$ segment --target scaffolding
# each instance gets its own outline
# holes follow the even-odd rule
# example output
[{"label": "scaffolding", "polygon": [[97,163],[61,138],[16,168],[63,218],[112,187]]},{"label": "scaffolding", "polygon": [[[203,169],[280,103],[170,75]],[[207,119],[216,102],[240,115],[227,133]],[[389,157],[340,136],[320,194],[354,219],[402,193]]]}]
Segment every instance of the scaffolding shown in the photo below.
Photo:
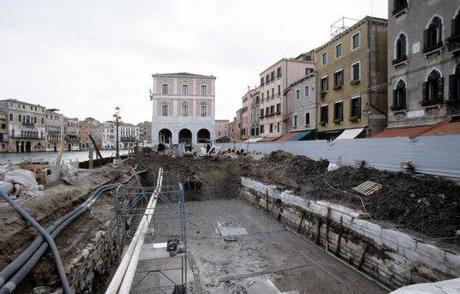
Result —
[{"label": "scaffolding", "polygon": [[342,33],[353,25],[360,20],[344,17],[342,17],[330,26],[330,30],[331,38],[333,38]]},{"label": "scaffolding", "polygon": [[[122,293],[132,292],[167,293],[168,289],[172,289],[177,293],[187,293],[187,241],[184,188],[181,184],[166,186],[162,185],[163,172],[161,168],[158,173],[156,186],[142,186],[139,177],[137,182],[120,186],[112,192],[115,210],[117,236],[120,246],[120,256],[124,256],[114,277],[122,281],[112,281],[107,293]],[[128,278],[127,286],[122,286]]]}]

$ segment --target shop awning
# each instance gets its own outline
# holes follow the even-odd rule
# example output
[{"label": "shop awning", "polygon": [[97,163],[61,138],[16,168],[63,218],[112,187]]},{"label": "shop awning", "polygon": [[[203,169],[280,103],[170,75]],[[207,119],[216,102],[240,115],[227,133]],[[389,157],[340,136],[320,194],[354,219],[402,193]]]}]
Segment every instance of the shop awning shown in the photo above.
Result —
[{"label": "shop awning", "polygon": [[363,132],[364,128],[357,128],[355,129],[347,129],[342,132],[335,140],[345,140],[354,139],[358,136]]},{"label": "shop awning", "polygon": [[263,139],[263,137],[254,137],[250,138],[243,142],[246,143],[254,143],[259,141]]},{"label": "shop awning", "polygon": [[265,137],[258,141],[259,142],[271,142],[275,141],[279,138],[281,137]]},{"label": "shop awning", "polygon": [[277,139],[276,142],[282,142],[289,141],[293,136],[294,138],[295,133],[293,132],[289,132],[291,133],[288,133]]},{"label": "shop awning", "polygon": [[388,128],[379,133],[372,137],[374,138],[378,138],[397,137],[414,137],[418,136],[432,128],[432,126],[420,126],[416,127],[412,127],[392,128]]},{"label": "shop awning", "polygon": [[303,131],[295,132],[294,135],[289,141],[301,141],[306,139],[313,131],[309,130],[305,130],[307,131]]}]

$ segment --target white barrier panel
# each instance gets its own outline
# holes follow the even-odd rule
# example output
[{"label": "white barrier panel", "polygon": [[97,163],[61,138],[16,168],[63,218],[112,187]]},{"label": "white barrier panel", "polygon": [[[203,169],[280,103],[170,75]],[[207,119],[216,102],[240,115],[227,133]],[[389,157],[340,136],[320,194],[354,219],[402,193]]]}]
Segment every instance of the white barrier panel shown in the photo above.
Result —
[{"label": "white barrier panel", "polygon": [[355,165],[357,160],[364,160],[367,166],[382,170],[401,171],[401,161],[410,161],[418,173],[460,178],[460,135],[447,135],[445,136],[423,136],[412,139],[405,137],[362,139],[331,141],[320,140],[308,141],[245,143],[221,143],[217,145],[225,149],[243,149],[248,152],[258,152],[266,154],[279,149],[297,155],[303,155],[316,160],[326,159],[331,162],[348,165]]}]

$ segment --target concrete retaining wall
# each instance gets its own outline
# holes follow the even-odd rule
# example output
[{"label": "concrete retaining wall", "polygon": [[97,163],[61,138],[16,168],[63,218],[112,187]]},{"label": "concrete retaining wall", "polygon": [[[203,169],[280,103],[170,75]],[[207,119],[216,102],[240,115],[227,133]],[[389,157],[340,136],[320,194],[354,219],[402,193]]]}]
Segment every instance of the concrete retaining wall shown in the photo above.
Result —
[{"label": "concrete retaining wall", "polygon": [[313,201],[292,194],[288,191],[282,191],[273,185],[269,185],[247,178],[241,177],[242,195],[251,202],[265,209],[291,228],[320,245],[325,247],[328,251],[345,260],[392,288],[398,287],[414,283],[429,282],[448,279],[460,276],[460,257],[458,253],[443,249],[427,243],[408,234],[392,229],[385,228],[375,223],[365,219],[366,215],[358,211],[349,208],[324,201]]}]

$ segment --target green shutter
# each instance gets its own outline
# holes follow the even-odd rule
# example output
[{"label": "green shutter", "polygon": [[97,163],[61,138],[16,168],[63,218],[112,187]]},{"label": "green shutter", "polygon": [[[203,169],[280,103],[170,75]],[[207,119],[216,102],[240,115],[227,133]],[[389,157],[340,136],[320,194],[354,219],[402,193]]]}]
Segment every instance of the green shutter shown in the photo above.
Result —
[{"label": "green shutter", "polygon": [[436,81],[437,82],[436,87],[436,98],[442,100],[444,99],[444,78],[441,78]]}]

